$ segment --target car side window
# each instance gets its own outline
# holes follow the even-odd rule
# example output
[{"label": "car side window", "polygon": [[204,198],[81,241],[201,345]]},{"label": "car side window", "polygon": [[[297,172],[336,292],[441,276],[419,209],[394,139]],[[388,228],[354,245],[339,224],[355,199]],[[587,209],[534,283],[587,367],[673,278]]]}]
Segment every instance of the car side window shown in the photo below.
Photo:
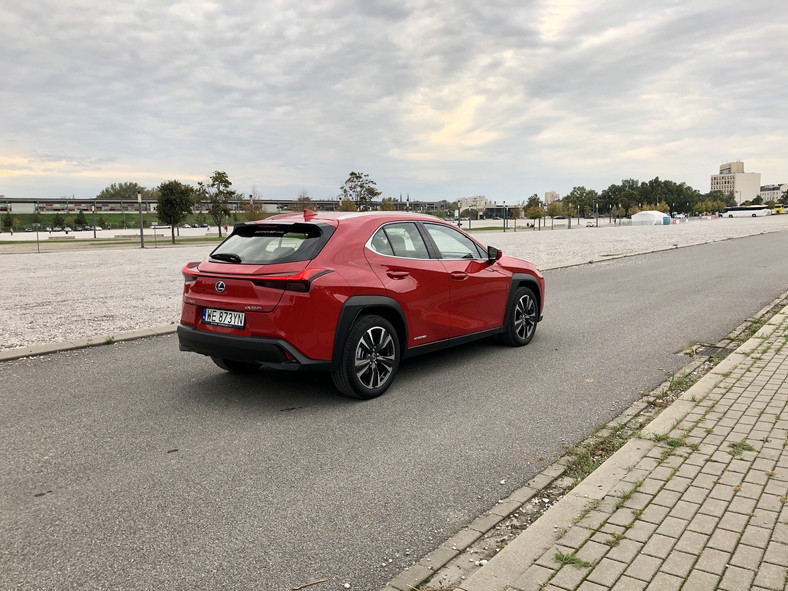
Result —
[{"label": "car side window", "polygon": [[486,258],[486,254],[482,252],[476,243],[465,235],[457,230],[453,228],[438,224],[428,223],[424,225],[439,251],[441,258],[446,259],[479,259]]},{"label": "car side window", "polygon": [[410,222],[386,224],[378,230],[370,241],[371,248],[381,254],[405,258],[420,259],[430,259],[429,254],[425,243],[415,224]]}]

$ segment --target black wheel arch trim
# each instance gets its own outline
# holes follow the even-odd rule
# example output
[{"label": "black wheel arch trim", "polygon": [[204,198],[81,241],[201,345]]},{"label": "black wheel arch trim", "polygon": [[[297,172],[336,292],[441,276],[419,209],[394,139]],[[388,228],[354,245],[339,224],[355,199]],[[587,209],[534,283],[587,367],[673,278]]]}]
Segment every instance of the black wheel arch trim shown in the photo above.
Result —
[{"label": "black wheel arch trim", "polygon": [[540,322],[543,318],[543,295],[540,289],[539,283],[533,275],[526,273],[514,273],[512,276],[509,289],[508,302],[511,302],[514,292],[518,287],[523,286],[530,288],[534,293],[538,301],[538,307],[539,313],[537,322]]},{"label": "black wheel arch trim", "polygon": [[339,315],[335,332],[332,356],[332,368],[339,364],[344,344],[351,327],[360,315],[366,313],[376,313],[385,317],[393,324],[400,342],[400,355],[404,356],[408,348],[408,330],[405,313],[399,303],[387,296],[367,295],[369,296],[352,296],[344,302]]}]

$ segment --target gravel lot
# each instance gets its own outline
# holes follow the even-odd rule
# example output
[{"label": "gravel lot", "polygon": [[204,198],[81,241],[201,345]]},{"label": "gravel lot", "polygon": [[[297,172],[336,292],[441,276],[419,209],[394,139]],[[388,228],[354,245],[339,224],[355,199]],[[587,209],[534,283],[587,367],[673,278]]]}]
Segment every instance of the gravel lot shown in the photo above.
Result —
[{"label": "gravel lot", "polygon": [[[0,245],[0,263],[2,307],[0,311],[0,350],[86,338],[102,341],[121,332],[176,324],[179,318],[182,284],[181,269],[187,261],[201,260],[212,248],[212,244],[142,249],[138,247],[83,248],[35,253],[36,243],[22,244],[17,232],[15,245]],[[788,228],[788,214],[761,218],[743,218],[693,221],[669,226],[612,227],[605,222],[598,228],[586,228],[583,220],[581,227],[534,230],[521,228],[516,232],[486,231],[474,233],[481,242],[499,247],[507,254],[530,260],[543,270],[622,256],[724,240],[769,232],[785,232]],[[20,249],[28,248],[34,252],[20,253]]]}]

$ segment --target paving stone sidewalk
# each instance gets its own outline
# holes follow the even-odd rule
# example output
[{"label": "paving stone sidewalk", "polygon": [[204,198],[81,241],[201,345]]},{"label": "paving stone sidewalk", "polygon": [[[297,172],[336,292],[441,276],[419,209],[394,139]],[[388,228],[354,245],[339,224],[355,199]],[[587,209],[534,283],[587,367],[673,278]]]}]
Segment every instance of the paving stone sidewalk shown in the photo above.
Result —
[{"label": "paving stone sidewalk", "polygon": [[482,568],[457,587],[457,591],[678,590],[788,590],[788,306],[652,422],[637,439],[631,440],[604,464]]}]

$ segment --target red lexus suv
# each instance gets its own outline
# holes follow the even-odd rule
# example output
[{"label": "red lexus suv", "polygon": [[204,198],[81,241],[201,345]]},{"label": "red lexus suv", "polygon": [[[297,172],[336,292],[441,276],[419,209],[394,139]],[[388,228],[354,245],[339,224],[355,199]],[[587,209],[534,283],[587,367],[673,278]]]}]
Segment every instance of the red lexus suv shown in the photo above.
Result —
[{"label": "red lexus suv", "polygon": [[283,370],[317,369],[330,372],[335,386],[345,395],[368,400],[381,394],[391,386],[402,359],[495,334],[507,345],[520,346],[530,343],[543,312],[545,280],[530,262],[505,256],[495,247],[485,247],[460,229],[433,216],[397,212],[331,213],[306,210],[303,214],[285,214],[235,226],[231,234],[202,262],[189,262],[184,268],[183,308],[178,333],[180,349],[210,356],[220,368],[235,372],[251,372],[262,366]]}]

